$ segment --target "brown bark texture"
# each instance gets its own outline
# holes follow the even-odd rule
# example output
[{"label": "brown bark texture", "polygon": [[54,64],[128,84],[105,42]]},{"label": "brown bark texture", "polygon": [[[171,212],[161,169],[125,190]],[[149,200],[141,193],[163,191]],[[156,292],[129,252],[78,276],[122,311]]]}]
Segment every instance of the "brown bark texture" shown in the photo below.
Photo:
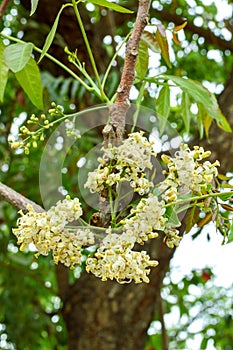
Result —
[{"label": "brown bark texture", "polygon": [[[122,285],[112,281],[102,282],[90,274],[84,273],[71,285],[69,281],[69,271],[60,264],[57,268],[57,279],[59,290],[59,294],[63,303],[62,313],[67,327],[69,343],[69,350],[143,350],[148,327],[153,317],[164,276],[168,269],[174,251],[166,247],[161,236],[144,247],[150,252],[151,256],[159,261],[159,266],[152,269],[149,284],[136,284]],[[213,125],[210,135],[210,146],[206,144],[206,148],[211,148],[214,157],[221,161],[223,171],[232,170],[233,148],[233,141],[232,134],[223,131]],[[101,46],[101,42],[108,18],[102,18],[100,22],[91,26],[90,19],[84,16],[87,32],[92,45],[94,41],[98,48],[94,51],[99,67],[104,69],[105,56]],[[74,30],[74,20],[67,10],[64,15],[66,17],[65,26],[59,27],[60,33],[66,42],[72,43],[74,49],[78,47],[84,59],[86,54],[79,30]],[[53,20],[63,1],[52,1],[40,0],[38,11],[34,18],[43,21],[51,27]],[[220,106],[233,128],[233,70],[225,89],[219,99]],[[114,13],[114,25],[120,25],[127,17]],[[56,52],[56,57],[63,56],[63,50]],[[24,0],[21,2],[28,6],[29,2]],[[29,36],[30,32],[25,34]]]}]

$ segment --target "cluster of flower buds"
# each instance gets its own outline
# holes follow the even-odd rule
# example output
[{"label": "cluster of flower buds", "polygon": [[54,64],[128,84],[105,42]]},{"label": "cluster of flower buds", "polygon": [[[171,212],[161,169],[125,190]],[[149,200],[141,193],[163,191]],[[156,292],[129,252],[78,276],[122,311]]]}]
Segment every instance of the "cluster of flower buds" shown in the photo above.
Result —
[{"label": "cluster of flower buds", "polygon": [[72,200],[68,195],[65,200],[60,201],[46,212],[36,213],[31,205],[28,206],[28,211],[25,215],[21,211],[21,216],[17,222],[18,228],[13,229],[13,233],[17,236],[18,241],[16,242],[22,246],[20,248],[23,252],[32,242],[38,251],[36,258],[40,255],[48,255],[52,250],[53,258],[55,263],[60,262],[73,269],[76,264],[81,265],[82,259],[81,248],[87,245],[93,245],[95,242],[93,233],[88,229],[76,229],[70,230],[65,228],[67,224],[79,219],[82,214],[82,210],[79,200],[76,198]]},{"label": "cluster of flower buds", "polygon": [[170,157],[166,155],[162,155],[162,159],[166,164],[168,168],[168,171],[164,171],[166,178],[159,187],[160,191],[164,192],[163,197],[166,201],[172,201],[176,200],[177,194],[178,192],[189,193],[200,195],[209,190],[212,186],[213,179],[217,176],[218,172],[216,167],[220,165],[218,161],[212,163],[208,161],[202,161],[211,155],[210,151],[204,151],[203,147],[195,146],[193,150],[189,149],[188,145],[184,144],[180,146],[180,150],[176,152],[174,157]]},{"label": "cluster of flower buds", "polygon": [[[55,122],[51,121],[47,118],[45,114],[41,114],[40,117],[36,117],[33,113],[27,121],[28,127],[24,125],[20,127],[20,132],[18,135],[22,140],[11,142],[11,148],[15,149],[20,148],[24,149],[25,154],[28,155],[30,152],[30,148],[38,148],[38,142],[43,142],[45,137],[45,131],[53,127]],[[53,117],[63,116],[63,107],[52,102],[51,107],[48,112],[49,116]],[[37,126],[36,130],[30,130],[29,127],[31,125]]]},{"label": "cluster of flower buds", "polygon": [[116,279],[120,284],[129,283],[133,280],[137,283],[145,282],[148,283],[150,279],[146,276],[150,273],[150,267],[154,267],[158,265],[157,260],[150,260],[150,258],[146,251],[133,251],[132,249],[135,243],[135,236],[127,233],[117,234],[111,233],[110,229],[108,235],[103,240],[101,245],[93,257],[89,257],[86,262],[86,268],[87,272],[92,272],[95,276],[100,277],[103,281]]},{"label": "cluster of flower buds", "polygon": [[104,189],[123,182],[125,181],[129,182],[134,191],[139,193],[141,195],[147,194],[153,186],[153,182],[149,181],[147,174],[144,172],[147,170],[152,169],[151,157],[156,155],[153,149],[153,143],[149,142],[143,135],[143,132],[138,132],[129,134],[128,138],[124,140],[120,146],[116,147],[110,144],[109,143],[108,148],[103,148],[103,157],[98,159],[99,166],[95,171],[88,174],[88,179],[85,185],[86,188],[89,188],[92,193],[96,192],[100,192]]}]

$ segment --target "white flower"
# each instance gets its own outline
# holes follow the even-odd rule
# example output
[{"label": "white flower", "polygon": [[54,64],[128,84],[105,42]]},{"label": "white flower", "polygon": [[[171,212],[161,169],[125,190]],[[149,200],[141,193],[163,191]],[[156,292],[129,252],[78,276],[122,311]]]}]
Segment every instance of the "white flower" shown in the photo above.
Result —
[{"label": "white flower", "polygon": [[132,234],[136,237],[136,241],[141,244],[149,238],[155,238],[159,235],[155,231],[163,230],[165,227],[167,219],[163,216],[166,210],[164,207],[164,201],[159,201],[157,196],[150,195],[148,198],[143,198],[138,204],[136,208],[131,210],[131,214],[135,214],[131,218],[123,220],[122,219],[123,229],[127,234]]},{"label": "white flower", "polygon": [[179,236],[179,232],[178,230],[174,228],[169,227],[167,228],[166,228],[164,232],[165,236],[164,241],[169,248],[179,247],[178,246],[182,238]]},{"label": "white flower", "polygon": [[157,261],[151,260],[145,251],[138,252],[136,251],[132,251],[135,241],[135,237],[126,233],[120,234],[110,234],[104,238],[100,247],[94,255],[94,257],[89,257],[86,262],[86,268],[87,272],[92,272],[95,276],[100,277],[103,281],[116,279],[120,283],[129,283],[133,280],[137,283],[145,282],[148,283],[150,279],[146,276],[150,273],[150,267],[159,265]]},{"label": "white flower", "polygon": [[56,202],[56,206],[51,207],[48,211],[48,216],[52,217],[51,218],[51,221],[56,221],[56,219],[60,225],[60,223],[71,222],[79,219],[82,214],[82,210],[80,202],[78,198],[71,199],[69,195],[62,201]]},{"label": "white flower", "polygon": [[143,136],[143,132],[137,132],[128,135],[128,138],[124,140],[118,149],[118,154],[121,158],[120,159],[120,164],[123,166],[128,166],[141,169],[139,170],[143,172],[146,168],[150,169],[152,168],[151,157],[152,155],[155,156],[153,149],[153,143],[151,143]]},{"label": "white flower", "polygon": [[[128,216],[119,223],[117,220],[116,232],[121,225],[121,233],[114,233],[111,225],[105,230],[105,236],[99,244],[97,251],[86,259],[86,270],[103,280],[114,279],[121,283],[128,283],[132,281],[136,283],[149,282],[150,267],[158,266],[158,262],[150,259],[146,251],[133,251],[135,243],[143,244],[149,239],[158,237],[158,232],[163,231],[165,235],[164,241],[169,248],[177,247],[181,239],[177,228],[180,224],[178,218],[174,217],[169,220],[168,215],[171,211],[171,205],[179,199],[179,193],[189,193],[197,195],[208,192],[217,173],[218,161],[212,163],[203,160],[210,155],[209,151],[205,152],[202,147],[195,146],[193,150],[189,149],[187,145],[181,145],[180,150],[175,153],[174,157],[162,156],[163,161],[167,164],[168,170],[164,172],[167,178],[158,185],[159,195],[149,194],[146,198],[142,198],[136,206],[132,208]],[[68,226],[68,224],[78,220],[82,214],[81,204],[78,198],[71,199],[68,195],[64,200],[60,201],[46,212],[36,213],[32,206],[28,206],[28,214],[22,214],[17,223],[18,227],[12,230],[21,245],[20,249],[24,250],[30,243],[34,243],[38,251],[37,255],[47,255],[51,252],[55,263],[61,263],[72,269],[77,265],[81,265],[83,261],[82,249],[86,246],[95,245],[94,233],[87,228]],[[127,181],[132,188],[142,196],[149,193],[154,184],[150,181],[147,173],[152,167],[151,157],[155,155],[151,144],[140,132],[131,134],[119,147],[114,147],[110,144],[103,151],[103,157],[98,159],[99,163],[99,168],[89,174],[85,187],[89,188],[91,192],[100,192],[113,186],[111,199],[115,200],[113,193],[119,189],[122,182]],[[120,217],[121,213],[116,217]]]},{"label": "white flower", "polygon": [[18,228],[13,229],[13,233],[18,237],[18,244],[22,244],[20,250],[24,250],[30,243],[34,243],[34,244],[38,251],[36,258],[40,255],[48,255],[51,250],[52,252],[55,264],[56,263],[60,262],[73,269],[76,264],[82,264],[82,255],[81,251],[82,247],[95,244],[94,234],[88,229],[79,229],[70,231],[69,229],[65,229],[65,227],[68,223],[79,219],[82,214],[82,210],[79,200],[76,198],[72,200],[68,195],[65,200],[60,201],[46,212],[40,213],[35,212],[32,206],[28,206],[28,213],[22,215],[17,222]]},{"label": "white flower", "polygon": [[180,150],[176,152],[174,158],[163,155],[162,158],[168,167],[168,171],[163,172],[167,175],[165,180],[159,185],[158,189],[162,192],[162,198],[168,202],[173,200],[174,196],[170,196],[169,192],[173,188],[179,187],[178,191],[181,192],[187,193],[191,192],[195,194],[200,194],[207,190],[208,187],[212,182],[215,176],[216,177],[218,172],[216,166],[219,166],[219,162],[217,161],[213,164],[208,161],[203,162],[201,161],[210,155],[210,151],[204,151],[203,147],[195,146],[191,152],[187,145],[181,145]]},{"label": "white flower", "polygon": [[99,166],[98,168],[88,174],[88,179],[84,186],[90,189],[91,192],[101,192],[105,187],[116,185],[123,181],[128,181],[133,189],[141,195],[148,193],[150,189],[154,186],[152,182],[149,181],[144,171],[147,169],[152,169],[151,157],[155,155],[152,145],[143,135],[143,132],[137,132],[135,133],[129,134],[127,139],[123,140],[122,144],[118,147],[112,146],[110,143],[107,148],[103,148],[102,150],[104,154],[102,158],[98,158]]},{"label": "white flower", "polygon": [[20,249],[23,250],[31,243],[35,243],[38,239],[38,233],[42,230],[44,230],[44,226],[45,227],[49,229],[48,221],[49,221],[47,214],[48,213],[36,213],[31,205],[28,205],[27,210],[28,208],[28,213],[24,214],[20,212],[22,216],[17,220],[17,224],[18,228],[16,228],[12,229],[12,231],[16,236],[18,240],[17,243],[22,245]]},{"label": "white flower", "polygon": [[92,193],[99,192],[101,192],[104,188],[104,183],[108,180],[109,170],[107,166],[106,166],[103,168],[99,167],[99,168],[92,172],[89,172],[88,175],[88,179],[84,186],[85,188],[89,188]]}]

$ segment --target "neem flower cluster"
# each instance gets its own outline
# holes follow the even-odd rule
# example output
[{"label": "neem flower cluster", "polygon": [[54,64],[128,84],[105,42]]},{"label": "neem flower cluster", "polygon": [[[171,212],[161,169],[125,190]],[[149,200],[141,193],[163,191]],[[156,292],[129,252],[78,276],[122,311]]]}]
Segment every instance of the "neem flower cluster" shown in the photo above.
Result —
[{"label": "neem flower cluster", "polygon": [[[109,227],[96,227],[84,222],[81,218],[83,212],[78,198],[72,199],[68,196],[46,212],[38,213],[34,211],[32,206],[28,206],[28,212],[21,215],[13,232],[17,237],[21,250],[25,249],[29,244],[33,243],[38,251],[37,255],[47,255],[51,252],[55,263],[61,263],[73,269],[78,265],[82,265],[85,259],[81,251],[86,247],[95,246],[95,252],[90,254],[85,260],[86,271],[92,273],[104,281],[108,279],[115,279],[120,283],[139,282],[149,282],[150,268],[158,265],[158,261],[152,260],[145,250],[140,251],[134,250],[136,243],[143,245],[147,240],[156,238],[159,234],[164,234],[164,241],[169,248],[177,247],[181,239],[178,228],[182,224],[178,220],[169,220],[168,209],[175,206],[180,194],[199,195],[211,192],[214,179],[217,175],[218,162],[212,163],[203,160],[210,155],[209,151],[205,152],[202,147],[195,146],[193,150],[189,149],[187,145],[181,145],[180,150],[175,153],[174,158],[163,154],[162,159],[168,169],[164,171],[165,179],[155,186],[149,175],[152,168],[152,158],[156,156],[153,148],[153,144],[144,137],[142,132],[136,132],[129,135],[118,148],[110,144],[103,151],[103,156],[98,159],[99,165],[97,169],[89,173],[85,186],[91,193],[107,191],[111,209]],[[128,183],[131,189],[137,196],[136,202],[131,204],[131,209],[116,213],[117,207],[114,203],[119,199],[116,195],[119,191],[122,183]]]}]

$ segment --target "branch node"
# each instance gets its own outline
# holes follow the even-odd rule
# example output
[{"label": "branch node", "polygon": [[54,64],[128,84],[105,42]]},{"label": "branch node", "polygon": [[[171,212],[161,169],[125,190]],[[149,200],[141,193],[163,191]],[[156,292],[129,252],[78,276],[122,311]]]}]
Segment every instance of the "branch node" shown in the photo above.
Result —
[{"label": "branch node", "polygon": [[137,56],[138,54],[138,49],[136,47],[132,47],[130,50],[130,54],[134,56]]}]

